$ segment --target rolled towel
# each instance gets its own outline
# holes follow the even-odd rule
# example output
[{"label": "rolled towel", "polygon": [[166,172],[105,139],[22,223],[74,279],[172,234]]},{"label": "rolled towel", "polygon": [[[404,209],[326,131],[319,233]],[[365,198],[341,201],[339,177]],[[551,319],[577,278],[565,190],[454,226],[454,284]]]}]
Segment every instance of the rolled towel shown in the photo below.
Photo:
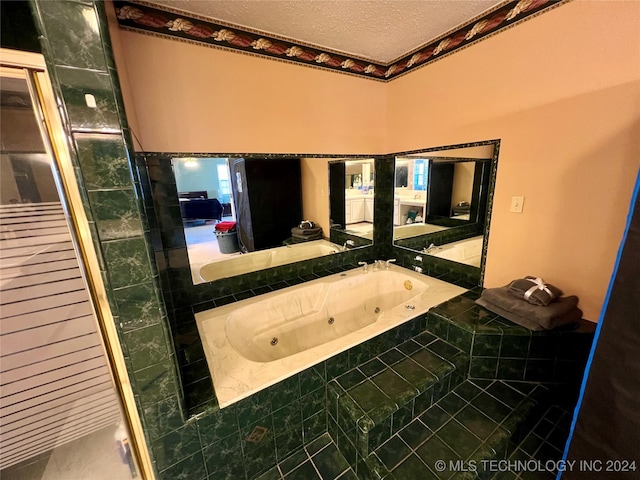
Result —
[{"label": "rolled towel", "polygon": [[541,306],[533,305],[521,299],[515,297],[508,292],[508,286],[504,287],[485,289],[480,297],[485,300],[505,310],[521,317],[530,318],[541,325],[548,325],[554,319],[565,315],[578,306],[578,297],[574,296],[561,297],[547,306]]},{"label": "rolled towel", "polygon": [[295,227],[291,229],[292,236],[293,235],[310,235],[308,236],[322,234],[322,227],[306,228]]},{"label": "rolled towel", "polygon": [[546,306],[554,300],[562,295],[562,291],[553,285],[547,284],[540,278],[531,276],[526,276],[525,278],[512,281],[508,287],[509,293],[534,305]]},{"label": "rolled towel", "polygon": [[[576,307],[565,314],[551,319],[547,322],[541,322],[534,316],[523,316],[516,314],[511,311],[506,310],[492,303],[481,297],[475,302],[479,305],[517,324],[534,331],[549,330],[566,325],[573,324],[577,324],[582,318],[582,311]],[[544,307],[532,306],[532,308],[548,308]]]}]

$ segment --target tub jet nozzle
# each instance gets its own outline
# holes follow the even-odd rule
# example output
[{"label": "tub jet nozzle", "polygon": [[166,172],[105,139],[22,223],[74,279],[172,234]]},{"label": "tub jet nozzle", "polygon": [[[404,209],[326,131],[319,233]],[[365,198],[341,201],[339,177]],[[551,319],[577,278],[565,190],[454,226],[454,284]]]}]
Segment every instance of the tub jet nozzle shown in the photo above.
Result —
[{"label": "tub jet nozzle", "polygon": [[278,339],[277,337],[273,337],[270,342],[271,345],[274,346],[278,344]]},{"label": "tub jet nozzle", "polygon": [[328,324],[330,324],[330,325],[334,323],[335,321],[334,317],[330,317],[328,320]]}]

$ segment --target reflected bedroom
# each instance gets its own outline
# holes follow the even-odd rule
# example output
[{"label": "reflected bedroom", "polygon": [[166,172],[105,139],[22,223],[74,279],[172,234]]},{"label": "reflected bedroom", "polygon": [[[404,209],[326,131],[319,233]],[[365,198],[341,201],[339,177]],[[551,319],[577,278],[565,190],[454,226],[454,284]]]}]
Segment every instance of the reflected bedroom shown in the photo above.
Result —
[{"label": "reflected bedroom", "polygon": [[336,253],[372,244],[373,234],[374,170],[373,159],[357,159],[297,158],[289,157],[269,158],[248,156],[242,157],[213,157],[174,157],[172,163],[193,283],[198,284]]}]

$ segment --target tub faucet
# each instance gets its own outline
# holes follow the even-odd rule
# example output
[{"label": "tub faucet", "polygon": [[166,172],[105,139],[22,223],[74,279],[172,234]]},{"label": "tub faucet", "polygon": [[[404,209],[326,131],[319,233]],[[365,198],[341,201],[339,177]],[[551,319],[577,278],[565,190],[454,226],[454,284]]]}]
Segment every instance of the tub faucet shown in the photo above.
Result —
[{"label": "tub faucet", "polygon": [[396,261],[395,257],[394,259],[388,259],[385,263],[385,268],[386,270],[390,269],[390,265],[392,262],[396,262]]},{"label": "tub faucet", "polygon": [[368,266],[367,262],[358,262],[358,266],[359,265],[363,266],[363,271],[364,273],[368,273],[368,269],[369,265]]},{"label": "tub faucet", "polygon": [[424,252],[422,253],[431,253],[436,247],[437,246],[433,243],[432,243],[422,251]]},{"label": "tub faucet", "polygon": [[342,251],[347,251],[347,247],[354,247],[355,245],[353,240],[347,240],[343,245],[342,249],[344,250]]}]

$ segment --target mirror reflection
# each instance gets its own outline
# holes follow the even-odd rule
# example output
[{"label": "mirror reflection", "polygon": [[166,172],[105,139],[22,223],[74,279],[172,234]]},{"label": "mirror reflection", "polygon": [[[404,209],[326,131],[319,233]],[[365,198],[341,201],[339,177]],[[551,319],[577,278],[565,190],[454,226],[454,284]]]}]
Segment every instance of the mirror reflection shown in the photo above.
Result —
[{"label": "mirror reflection", "polygon": [[342,245],[343,249],[372,244],[373,239],[374,201],[374,189],[375,175],[374,158],[366,159],[348,159],[332,161],[329,165],[331,238]]},{"label": "mirror reflection", "polygon": [[422,253],[481,268],[484,237],[484,231],[493,159],[496,148],[495,141],[471,147],[441,149],[396,156],[394,200],[394,244],[412,249]]},{"label": "mirror reflection", "polygon": [[[338,253],[344,250],[344,241],[334,242],[330,238],[330,224],[327,197],[328,176],[326,159],[317,158],[197,157],[175,157],[172,161],[192,276],[194,284],[217,280],[273,267]],[[361,179],[352,178],[354,183],[366,181],[364,175]]]}]

